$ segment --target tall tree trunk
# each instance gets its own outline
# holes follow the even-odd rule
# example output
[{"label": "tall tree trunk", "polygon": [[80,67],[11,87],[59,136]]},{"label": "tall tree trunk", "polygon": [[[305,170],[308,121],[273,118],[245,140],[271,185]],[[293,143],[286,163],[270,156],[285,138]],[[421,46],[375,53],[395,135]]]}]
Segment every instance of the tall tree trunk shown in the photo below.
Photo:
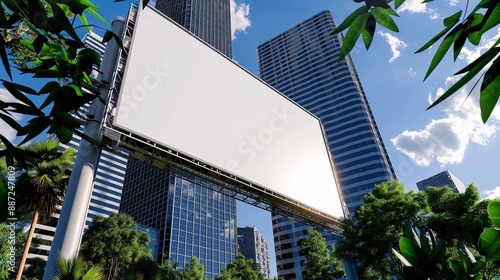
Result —
[{"label": "tall tree trunk", "polygon": [[32,222],[30,227],[30,231],[28,235],[20,262],[18,270],[16,276],[15,280],[20,280],[21,278],[25,263],[29,250],[34,233],[35,228],[37,223],[39,212],[35,211]]}]

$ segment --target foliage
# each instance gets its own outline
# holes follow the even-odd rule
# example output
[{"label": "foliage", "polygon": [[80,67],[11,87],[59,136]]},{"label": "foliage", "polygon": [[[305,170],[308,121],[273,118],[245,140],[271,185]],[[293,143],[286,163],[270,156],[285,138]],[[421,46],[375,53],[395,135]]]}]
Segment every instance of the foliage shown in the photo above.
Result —
[{"label": "foliage", "polygon": [[486,228],[479,237],[479,243],[478,254],[474,255],[468,248],[461,243],[456,244],[459,254],[459,259],[453,259],[446,253],[448,249],[445,240],[438,240],[431,231],[420,231],[420,237],[408,226],[405,227],[405,237],[401,238],[399,244],[400,253],[393,249],[393,252],[402,263],[402,270],[401,279],[497,279],[499,274],[498,269],[498,260],[500,260],[500,229],[498,229],[500,223],[498,219],[500,211],[500,201],[493,201],[488,204],[488,215],[496,228]]},{"label": "foliage", "polygon": [[338,241],[336,245],[335,256],[342,260],[358,265],[357,272],[362,279],[387,279],[396,273],[394,259],[390,256],[391,249],[397,245],[399,238],[403,237],[402,226],[405,222],[422,225],[427,209],[423,193],[406,192],[403,184],[396,180],[385,182],[375,186],[374,190],[364,198],[364,205],[360,206],[354,213],[355,219],[345,218],[340,221],[343,229],[343,238]]},{"label": "foliage", "polygon": [[472,184],[462,193],[457,193],[446,187],[441,188],[435,187],[428,187],[425,191],[426,196],[429,207],[432,213],[428,218],[427,223],[427,227],[432,229],[437,235],[437,237],[446,241],[448,245],[454,246],[458,242],[477,248],[477,241],[484,228],[493,226],[488,216],[487,207],[490,200],[480,200],[480,194],[477,188]]},{"label": "foliage", "polygon": [[[99,93],[94,87],[89,75],[94,67],[99,67],[101,60],[97,52],[88,48],[82,43],[75,30],[82,27],[88,28],[87,14],[91,14],[105,22],[96,11],[98,8],[88,0],[74,1],[24,1],[4,0],[0,6],[0,28],[5,31],[21,28],[21,34],[30,34],[26,39],[18,42],[31,51],[27,56],[35,55],[37,59],[30,63],[30,67],[23,67],[17,68],[21,74],[30,74],[34,78],[51,79],[41,89],[36,90],[27,85],[23,85],[1,79],[3,86],[18,100],[14,102],[0,102],[0,118],[17,131],[17,135],[25,137],[19,145],[26,143],[43,132],[56,135],[63,144],[69,142],[75,132],[85,139],[96,142],[77,130],[80,126],[80,122],[69,113],[78,110],[81,106],[97,97]],[[0,156],[6,156],[8,166],[12,165],[15,159],[23,166],[29,161],[34,160],[32,155],[15,146],[0,133],[0,140],[5,144],[6,148],[0,152]],[[7,73],[12,81],[12,72],[9,62],[15,60],[16,56],[8,56],[7,50],[13,48],[7,45],[9,32],[0,32],[0,57]],[[12,112],[31,117],[26,125],[22,126],[13,118]],[[35,96],[46,96],[42,104],[38,106],[30,99]],[[119,41],[118,36],[106,30],[104,42],[114,38]],[[83,26],[75,26],[77,17]]]},{"label": "foliage", "polygon": [[179,280],[204,280],[205,278],[204,267],[195,256],[192,256],[191,261],[190,263],[185,266],[184,270],[180,273],[179,278]]},{"label": "foliage", "polygon": [[[454,62],[458,58],[466,42],[476,46],[480,43],[482,36],[488,31],[500,24],[500,2],[493,0],[482,0],[466,15],[469,4],[467,0],[465,13],[461,10],[443,20],[444,29],[437,34],[427,43],[419,49],[418,53],[430,48],[442,39],[436,50],[424,79],[431,74],[449,50],[453,45],[453,56]],[[400,31],[394,19],[399,16],[396,11],[407,0],[353,0],[364,4],[348,16],[336,29],[333,33],[337,34],[348,28],[344,38],[339,58],[341,61],[352,49],[361,35],[366,49],[370,47],[378,24],[394,32]],[[500,38],[487,51],[474,61],[459,71],[454,75],[461,76],[459,80],[438,98],[428,109],[437,105],[454,93],[471,80],[478,76],[476,84],[482,79],[481,86],[480,103],[482,122],[486,122],[493,110],[500,96],[500,59],[498,55],[500,51]],[[430,2],[433,0],[424,0],[421,2]]]},{"label": "foliage", "polygon": [[[346,219],[340,220],[344,231],[342,239],[338,241],[335,255],[341,259],[358,265],[357,274],[364,279],[386,279],[392,275],[398,275],[400,271],[399,261],[395,260],[390,249],[398,247],[404,234],[403,225],[407,224],[420,228],[422,232],[434,232],[438,238],[448,246],[447,252],[452,260],[460,260],[460,250],[456,247],[459,243],[471,246],[473,250],[479,248],[477,241],[484,228],[492,225],[487,214],[486,206],[488,201],[481,201],[477,188],[472,184],[462,193],[456,193],[447,187],[442,188],[430,187],[418,193],[406,192],[404,186],[397,181],[389,181],[376,186],[372,193],[365,196],[365,204],[357,209],[354,214],[355,219]],[[496,274],[499,269],[491,267],[489,274]]]},{"label": "foliage", "polygon": [[45,270],[46,262],[45,260],[38,257],[34,258],[27,260],[28,265],[25,268],[21,279],[25,280],[32,279],[42,279]]},{"label": "foliage", "polygon": [[311,227],[308,230],[308,237],[302,237],[300,241],[300,247],[301,251],[305,257],[303,276],[303,280],[319,280],[335,278],[341,278],[345,276],[345,272],[342,268],[342,263],[332,255],[327,246],[325,238],[321,234],[320,232]]},{"label": "foliage", "polygon": [[102,268],[98,265],[91,268],[87,271],[84,271],[84,267],[85,263],[82,257],[78,257],[73,260],[66,260],[63,258],[59,257],[57,261],[56,268],[56,274],[53,280],[99,280],[104,279],[104,275],[102,271]]},{"label": "foliage", "polygon": [[175,265],[173,265],[169,259],[167,259],[160,265],[158,267],[152,279],[157,280],[178,280],[181,272],[180,270],[177,270]]},{"label": "foliage", "polygon": [[263,276],[259,274],[258,269],[258,265],[254,261],[250,259],[246,259],[240,252],[232,264],[228,264],[216,277],[216,280],[264,280]]},{"label": "foliage", "polygon": [[83,236],[81,248],[80,252],[86,260],[102,266],[107,279],[118,279],[125,274],[126,270],[132,267],[144,258],[151,258],[151,252],[146,248],[150,240],[148,233],[137,230],[137,225],[130,216],[120,213],[113,213],[107,218],[98,215],[93,221],[92,224]]},{"label": "foliage", "polygon": [[27,169],[22,170],[17,174],[16,187],[16,191],[20,194],[16,202],[20,210],[33,211],[39,212],[39,218],[42,223],[48,222],[56,212],[56,207],[61,204],[67,188],[72,167],[75,157],[75,150],[72,148],[67,148],[62,147],[56,138],[51,137],[43,141],[36,141],[22,148],[38,155],[37,159],[27,165]]},{"label": "foliage", "polygon": [[[18,228],[14,228],[14,238],[9,238],[11,233],[11,229],[7,224],[0,223],[0,260],[1,258],[0,267],[0,279],[9,279],[14,278],[15,273],[13,272],[17,269],[22,253],[24,244],[26,240],[27,235],[22,230]],[[10,260],[11,246],[14,246],[15,250],[15,264],[12,266],[8,261]],[[9,267],[15,267],[14,270],[10,270],[10,278],[9,275]]]}]

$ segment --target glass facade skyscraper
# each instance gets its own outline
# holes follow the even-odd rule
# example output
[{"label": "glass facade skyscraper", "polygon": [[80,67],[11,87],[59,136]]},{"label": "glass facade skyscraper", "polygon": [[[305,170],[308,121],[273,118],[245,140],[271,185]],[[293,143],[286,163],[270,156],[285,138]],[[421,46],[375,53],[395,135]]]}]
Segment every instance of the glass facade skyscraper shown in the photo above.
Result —
[{"label": "glass facade skyscraper", "polygon": [[425,190],[429,186],[437,187],[441,187],[448,186],[456,192],[461,193],[465,192],[466,187],[464,183],[460,181],[457,177],[447,170],[439,173],[421,181],[417,182],[416,184],[419,190]]},{"label": "glass facade skyscraper", "polygon": [[236,205],[233,198],[211,190],[205,186],[206,182],[192,178],[188,179],[183,177],[174,170],[166,171],[154,167],[146,160],[130,159],[127,169],[120,213],[121,212],[131,215],[137,223],[159,230],[159,247],[157,258],[160,262],[168,259],[179,268],[190,262],[192,256],[196,256],[205,268],[206,276],[213,278],[228,264],[234,261],[236,254]]},{"label": "glass facade skyscraper", "polygon": [[[302,22],[285,32],[260,45],[258,49],[259,72],[262,79],[321,119],[332,156],[338,183],[342,191],[343,198],[350,213],[363,203],[363,196],[373,190],[375,184],[395,178],[395,174],[351,58],[348,55],[344,61],[337,63],[343,38],[339,35],[330,35],[337,25],[329,11],[323,11],[318,14]],[[307,226],[277,215],[273,215],[273,225],[278,273],[283,279],[301,279],[303,257],[299,253],[298,240],[307,233]],[[328,242],[333,243],[339,237],[325,233]]]},{"label": "glass facade skyscraper", "polygon": [[258,266],[260,274],[267,278],[271,278],[270,264],[268,246],[267,242],[263,236],[255,227],[251,226],[244,227],[237,227],[238,239],[238,249],[240,253],[244,255],[248,259],[253,259]]},{"label": "glass facade skyscraper", "polygon": [[156,0],[156,8],[161,12],[194,34],[207,43],[227,56],[231,58],[231,29],[230,6],[230,0]]}]

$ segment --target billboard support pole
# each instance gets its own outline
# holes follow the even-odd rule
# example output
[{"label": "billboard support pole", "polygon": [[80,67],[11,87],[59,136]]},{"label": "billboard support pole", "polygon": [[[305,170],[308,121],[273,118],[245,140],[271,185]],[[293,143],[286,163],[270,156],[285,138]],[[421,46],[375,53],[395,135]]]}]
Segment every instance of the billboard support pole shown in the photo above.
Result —
[{"label": "billboard support pole", "polygon": [[[92,190],[97,163],[102,148],[96,146],[82,138],[78,150],[69,182],[67,191],[65,196],[45,270],[43,280],[49,280],[53,277],[58,258],[71,259],[75,258],[78,254],[81,241]],[[84,127],[83,133],[89,137],[94,139],[98,138],[101,124],[106,106],[101,100],[107,100],[118,57],[120,47],[115,40],[110,40],[107,44],[103,59],[101,64],[98,89],[100,93],[100,98],[95,98],[89,107],[87,122]],[[124,17],[115,17],[112,21],[111,31],[119,36],[122,35],[125,23]]]}]

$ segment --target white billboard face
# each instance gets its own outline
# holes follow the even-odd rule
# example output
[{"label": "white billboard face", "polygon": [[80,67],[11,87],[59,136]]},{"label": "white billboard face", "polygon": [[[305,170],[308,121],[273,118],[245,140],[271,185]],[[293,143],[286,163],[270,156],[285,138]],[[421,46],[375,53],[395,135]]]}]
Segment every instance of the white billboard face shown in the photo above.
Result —
[{"label": "white billboard face", "polygon": [[187,155],[272,191],[290,198],[334,217],[343,216],[342,207],[320,121],[314,116],[169,20],[152,8],[147,7],[140,12],[136,24],[114,121],[115,126],[143,137]]}]

